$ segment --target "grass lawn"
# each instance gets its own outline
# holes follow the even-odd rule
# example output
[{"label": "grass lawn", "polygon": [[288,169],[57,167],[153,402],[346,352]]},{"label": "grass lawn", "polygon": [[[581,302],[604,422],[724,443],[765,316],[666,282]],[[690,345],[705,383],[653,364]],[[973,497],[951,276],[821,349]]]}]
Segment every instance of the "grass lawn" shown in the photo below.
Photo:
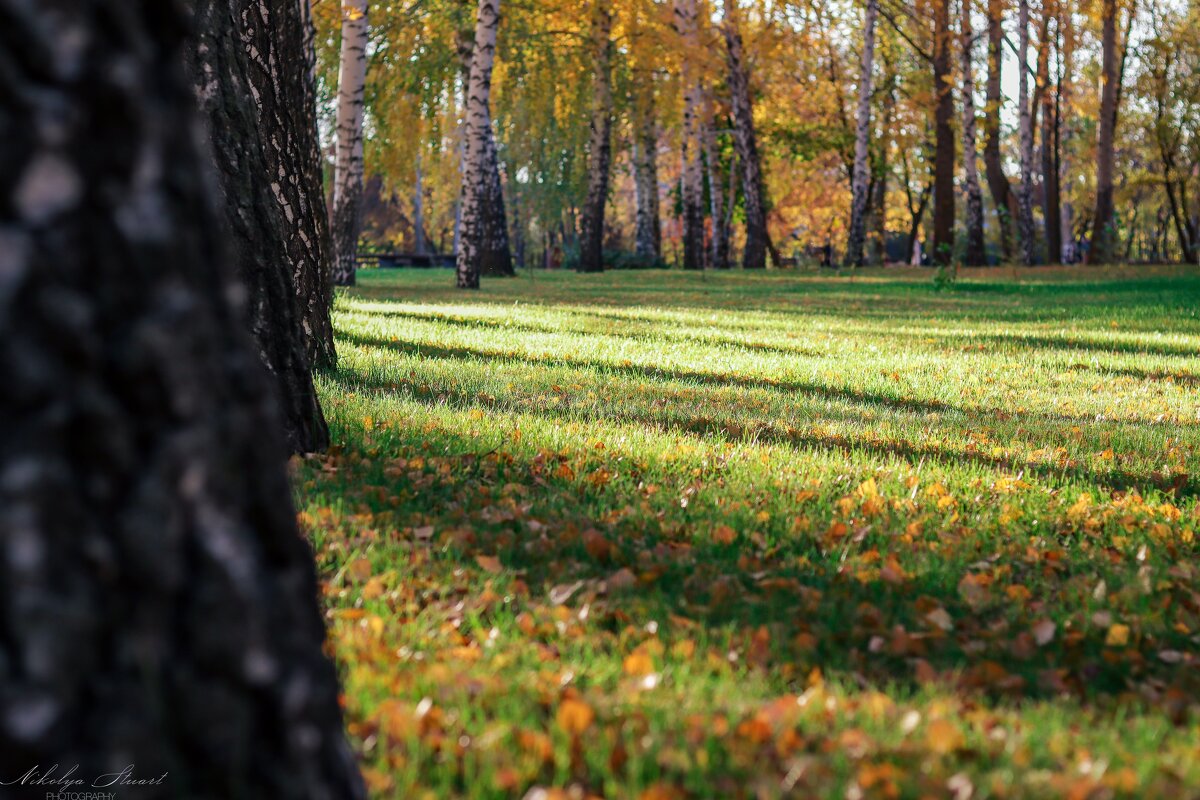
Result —
[{"label": "grass lawn", "polygon": [[977,272],[938,293],[928,271],[825,275],[654,272],[583,275],[541,272],[459,293],[441,270],[369,272],[338,303],[340,369],[321,383],[337,449],[294,465],[300,516],[316,547],[351,732],[375,796],[400,798],[1011,797],[1200,797],[1200,272]]}]

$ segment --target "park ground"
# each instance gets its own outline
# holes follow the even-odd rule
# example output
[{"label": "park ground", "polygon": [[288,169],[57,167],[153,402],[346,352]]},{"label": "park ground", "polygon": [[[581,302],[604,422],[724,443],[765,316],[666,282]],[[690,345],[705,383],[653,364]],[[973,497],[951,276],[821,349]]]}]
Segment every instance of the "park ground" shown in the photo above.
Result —
[{"label": "park ground", "polygon": [[1200,797],[1200,272],[1159,269],[996,270],[967,272],[939,291],[929,270],[847,274],[620,272],[592,275],[536,272],[458,293],[447,271],[370,271],[336,303],[341,366],[320,384],[337,447],[294,464],[299,516],[314,544],[350,732],[374,796],[402,798],[1015,797]]}]

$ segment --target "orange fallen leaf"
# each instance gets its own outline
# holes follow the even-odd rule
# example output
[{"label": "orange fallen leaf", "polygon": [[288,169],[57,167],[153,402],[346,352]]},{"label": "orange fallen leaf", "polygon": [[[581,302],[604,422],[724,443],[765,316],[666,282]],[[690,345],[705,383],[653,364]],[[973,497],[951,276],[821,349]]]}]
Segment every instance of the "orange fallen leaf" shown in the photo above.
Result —
[{"label": "orange fallen leaf", "polygon": [[578,735],[586,731],[593,723],[595,716],[593,709],[585,702],[581,700],[568,698],[561,703],[556,714],[556,720],[559,726],[569,734]]},{"label": "orange fallen leaf", "polygon": [[364,557],[360,557],[350,562],[347,568],[347,572],[353,581],[360,582],[365,581],[371,576],[372,568],[370,560]]},{"label": "orange fallen leaf", "polygon": [[737,534],[735,530],[729,526],[722,524],[717,527],[713,532],[712,537],[715,542],[722,545],[730,545],[736,540]]},{"label": "orange fallen leaf", "polygon": [[475,561],[481,568],[490,573],[497,573],[501,572],[503,568],[498,558],[494,556],[482,555],[477,555]]},{"label": "orange fallen leaf", "polygon": [[642,676],[650,674],[654,671],[654,664],[652,658],[646,653],[640,650],[632,653],[625,658],[623,662],[623,669],[625,674],[633,676]]}]

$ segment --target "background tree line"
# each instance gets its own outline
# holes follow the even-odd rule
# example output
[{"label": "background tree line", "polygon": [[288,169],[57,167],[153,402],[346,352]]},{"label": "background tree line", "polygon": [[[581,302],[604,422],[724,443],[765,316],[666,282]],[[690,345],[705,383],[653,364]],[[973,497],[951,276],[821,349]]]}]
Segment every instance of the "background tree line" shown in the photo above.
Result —
[{"label": "background tree line", "polygon": [[[929,258],[936,262],[1195,261],[1200,202],[1195,85],[1200,85],[1197,4],[1188,0],[880,0],[803,2],[768,0],[504,0],[424,0],[376,6],[371,10],[364,147],[377,211],[363,234],[370,245],[412,251],[460,252],[469,143],[471,65],[481,12],[495,13],[485,144],[491,215],[486,273],[507,274],[510,264],[591,268],[671,262],[687,267],[763,266],[769,258],[856,264]],[[321,109],[332,120],[340,54],[339,4],[316,0]]]}]

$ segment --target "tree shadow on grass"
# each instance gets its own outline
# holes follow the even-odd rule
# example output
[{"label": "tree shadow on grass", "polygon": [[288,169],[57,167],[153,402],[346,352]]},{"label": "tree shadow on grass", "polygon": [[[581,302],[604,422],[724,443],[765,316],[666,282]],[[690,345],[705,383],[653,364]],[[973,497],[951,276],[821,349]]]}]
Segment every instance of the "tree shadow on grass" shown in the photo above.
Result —
[{"label": "tree shadow on grass", "polygon": [[[662,341],[683,342],[714,347],[734,348],[790,356],[818,357],[828,355],[822,351],[796,346],[784,346],[752,341],[739,340],[733,336],[727,337],[701,335],[675,332],[670,325],[657,327],[655,334],[610,330],[599,331],[557,324],[505,320],[501,322],[486,318],[473,318],[434,313],[405,311],[380,311],[352,310],[350,314],[377,317],[395,320],[410,319],[471,329],[492,330],[502,329],[541,333],[617,338],[645,342]],[[641,320],[637,323],[649,327],[657,323],[647,320]]]},{"label": "tree shadow on grass", "polygon": [[[1103,472],[1079,465],[1058,466],[993,455],[984,452],[917,444],[904,440],[853,438],[834,433],[818,433],[763,421],[749,425],[729,417],[696,415],[673,417],[665,415],[633,414],[624,409],[613,413],[597,412],[594,406],[583,408],[561,406],[551,409],[539,409],[537,413],[567,421],[581,419],[648,426],[664,431],[705,437],[718,436],[735,441],[744,437],[757,441],[816,451],[840,450],[844,452],[899,458],[915,468],[926,462],[948,465],[968,465],[1015,477],[1033,477],[1059,487],[1074,483],[1118,492],[1157,490],[1172,495],[1179,501],[1200,495],[1200,478],[1185,474],[1155,473],[1147,474],[1116,468]],[[418,402],[437,402],[462,407],[480,405],[505,412],[528,412],[528,404],[442,388],[435,397],[408,394]],[[407,350],[408,343],[374,342],[370,345],[449,360],[480,357],[479,352],[464,348],[439,348],[435,354],[423,347]],[[337,378],[344,385],[382,392],[397,391],[397,385],[358,373],[342,371]],[[830,390],[826,392],[807,392],[821,397],[865,405],[878,404],[910,411],[911,407],[878,402],[874,395]],[[650,371],[614,365],[611,371],[643,379],[696,380],[691,373]],[[752,383],[752,388],[781,388],[772,384]],[[785,389],[796,390],[796,386],[784,384]],[[719,380],[717,385],[727,385],[727,380]]]},{"label": "tree shadow on grass", "polygon": [[[1085,702],[1101,701],[1137,688],[1152,700],[1172,683],[1193,695],[1200,682],[1194,670],[1175,669],[1155,656],[1160,649],[1191,654],[1198,646],[1173,626],[1188,610],[1176,604],[1140,621],[1139,638],[1115,660],[1106,656],[1103,628],[1087,628],[1036,646],[1029,631],[1037,618],[1087,620],[1090,593],[1078,591],[1115,568],[1101,549],[1078,553],[1076,562],[1023,559],[1023,542],[966,541],[955,556],[920,556],[928,551],[899,546],[886,530],[854,537],[832,548],[817,537],[794,537],[786,546],[764,545],[747,535],[725,544],[707,537],[709,520],[690,514],[668,499],[637,512],[612,515],[606,511],[635,508],[644,499],[625,484],[600,484],[560,473],[538,453],[448,431],[397,423],[372,439],[372,457],[320,477],[331,492],[377,498],[377,510],[409,523],[460,532],[444,556],[473,571],[476,555],[499,556],[506,567],[518,571],[534,598],[544,598],[577,580],[593,595],[593,614],[616,631],[638,620],[688,620],[708,631],[732,628],[749,663],[801,665],[800,677],[811,667],[862,685],[914,687],[932,672],[952,675],[962,689],[1018,698],[1054,696],[1066,690]],[[1028,611],[995,585],[981,599],[961,591],[962,577],[990,557],[1005,557],[1011,584],[1037,587]],[[407,458],[432,452],[453,463],[448,479],[429,484],[413,480],[413,471],[387,469],[390,458]],[[852,546],[856,555],[872,546],[903,559],[898,570],[859,572],[844,560]],[[529,504],[505,506],[499,488],[511,484],[532,488]],[[624,568],[642,577],[633,586],[619,591],[608,586],[612,575]],[[343,374],[345,389],[390,391]],[[767,631],[770,648],[755,652],[754,631]],[[609,545],[602,549],[580,532],[595,530]],[[979,552],[988,545],[1006,552]]]},{"label": "tree shadow on grass", "polygon": [[[634,379],[655,381],[670,380],[716,387],[759,389],[770,391],[791,392],[822,400],[920,414],[961,414],[965,421],[985,424],[1008,417],[1078,425],[1095,425],[1097,420],[1091,415],[993,409],[967,409],[932,398],[909,398],[843,387],[832,387],[791,378],[778,380],[766,377],[670,367],[666,368],[568,356],[541,358],[522,351],[508,351],[387,339],[340,331],[340,338],[360,346],[375,347],[422,358],[519,361],[538,366],[559,365],[570,368],[627,376]],[[1140,423],[1130,422],[1120,424],[1135,425]]]}]

